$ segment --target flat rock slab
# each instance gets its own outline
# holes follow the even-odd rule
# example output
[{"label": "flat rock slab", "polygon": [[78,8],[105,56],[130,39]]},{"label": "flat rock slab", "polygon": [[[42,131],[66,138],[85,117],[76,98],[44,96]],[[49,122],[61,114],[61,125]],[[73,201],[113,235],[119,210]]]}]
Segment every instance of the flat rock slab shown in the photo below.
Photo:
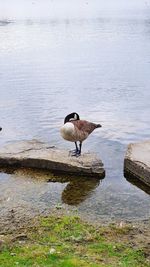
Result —
[{"label": "flat rock slab", "polygon": [[79,157],[74,157],[70,156],[68,151],[64,150],[60,150],[53,146],[49,146],[48,144],[41,142],[37,140],[33,140],[29,141],[22,141],[13,143],[1,148],[0,151],[0,168],[7,167],[16,167],[35,168],[48,170],[56,172],[60,172],[74,174],[79,175],[98,176],[102,179],[105,175],[105,172],[102,161],[97,158],[95,154],[87,153],[84,154]]},{"label": "flat rock slab", "polygon": [[146,141],[138,143],[129,144],[127,150],[125,157],[124,164],[124,168],[125,176],[132,175],[144,183],[150,186],[150,140],[149,140],[147,141]]}]

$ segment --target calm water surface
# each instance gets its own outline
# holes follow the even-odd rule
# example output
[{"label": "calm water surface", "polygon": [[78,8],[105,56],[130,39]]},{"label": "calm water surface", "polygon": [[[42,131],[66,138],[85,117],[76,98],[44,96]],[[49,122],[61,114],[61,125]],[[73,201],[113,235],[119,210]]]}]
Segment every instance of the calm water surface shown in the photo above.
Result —
[{"label": "calm water surface", "polygon": [[83,145],[83,151],[90,151],[97,152],[104,162],[106,170],[106,177],[102,181],[74,178],[65,178],[48,183],[41,179],[34,179],[32,173],[23,174],[19,172],[11,175],[3,173],[0,174],[0,205],[4,208],[7,201],[13,205],[20,201],[23,205],[34,206],[42,210],[61,202],[65,206],[77,207],[80,213],[102,219],[114,218],[141,219],[148,218],[150,214],[150,208],[149,195],[144,191],[128,182],[123,176],[123,161],[127,143],[148,139],[150,131],[150,77],[149,73],[150,65],[150,1],[120,1],[114,0],[110,1],[92,0],[82,1],[74,0],[36,1],[14,0],[13,5],[11,0],[0,1],[0,125],[4,128],[0,135],[0,145],[19,140],[36,138],[62,148],[72,149],[73,145],[62,140],[59,133],[59,129],[63,121],[64,116],[70,112],[75,111],[79,113],[81,118],[102,124],[103,128],[95,131]]}]

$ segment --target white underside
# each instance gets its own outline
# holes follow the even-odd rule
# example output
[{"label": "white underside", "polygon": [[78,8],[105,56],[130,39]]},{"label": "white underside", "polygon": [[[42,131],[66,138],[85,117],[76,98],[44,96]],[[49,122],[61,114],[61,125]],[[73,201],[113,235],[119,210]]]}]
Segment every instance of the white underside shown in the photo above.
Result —
[{"label": "white underside", "polygon": [[77,141],[75,137],[75,129],[73,123],[69,122],[65,123],[61,128],[60,131],[61,135],[65,140],[73,142]]}]

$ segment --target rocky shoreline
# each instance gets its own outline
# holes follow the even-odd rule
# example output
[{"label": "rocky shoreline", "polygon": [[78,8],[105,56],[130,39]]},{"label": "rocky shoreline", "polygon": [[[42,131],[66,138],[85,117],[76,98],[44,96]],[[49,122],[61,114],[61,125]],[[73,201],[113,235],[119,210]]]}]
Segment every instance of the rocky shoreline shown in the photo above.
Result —
[{"label": "rocky shoreline", "polygon": [[150,186],[150,140],[145,141],[131,144],[128,145],[127,151],[125,156],[124,165],[124,171],[125,177],[130,178],[131,176],[131,179],[130,179],[132,182],[132,176],[134,180],[136,179],[140,181],[144,184],[146,184],[149,188]]},{"label": "rocky shoreline", "polygon": [[69,152],[65,150],[61,150],[40,141],[36,140],[32,140],[28,141],[22,141],[13,143],[6,146],[0,149],[0,168],[6,167],[11,168],[15,167],[20,168],[24,167],[25,168],[33,168],[53,171],[58,173],[62,173],[75,174],[81,176],[87,175],[92,177],[92,176],[96,177],[97,176],[100,178],[104,178],[105,172],[103,164],[101,159],[100,159],[94,154],[89,153],[85,153],[79,157],[74,157],[70,156]]}]

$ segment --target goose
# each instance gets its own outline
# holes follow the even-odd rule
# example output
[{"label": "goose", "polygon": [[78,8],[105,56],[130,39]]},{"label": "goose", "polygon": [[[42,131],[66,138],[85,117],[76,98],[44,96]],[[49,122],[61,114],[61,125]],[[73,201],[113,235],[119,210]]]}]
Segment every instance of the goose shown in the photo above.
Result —
[{"label": "goose", "polygon": [[[77,157],[81,155],[82,142],[86,139],[87,139],[90,134],[97,128],[103,127],[99,124],[97,124],[84,120],[80,120],[79,114],[75,112],[72,112],[66,116],[64,120],[64,124],[60,129],[60,133],[63,138],[68,141],[76,143],[75,144],[75,150],[72,151],[72,156],[76,156]],[[77,142],[79,142],[79,148],[77,143]]]},{"label": "goose", "polygon": [[0,127],[0,132],[2,129],[2,127]]}]

